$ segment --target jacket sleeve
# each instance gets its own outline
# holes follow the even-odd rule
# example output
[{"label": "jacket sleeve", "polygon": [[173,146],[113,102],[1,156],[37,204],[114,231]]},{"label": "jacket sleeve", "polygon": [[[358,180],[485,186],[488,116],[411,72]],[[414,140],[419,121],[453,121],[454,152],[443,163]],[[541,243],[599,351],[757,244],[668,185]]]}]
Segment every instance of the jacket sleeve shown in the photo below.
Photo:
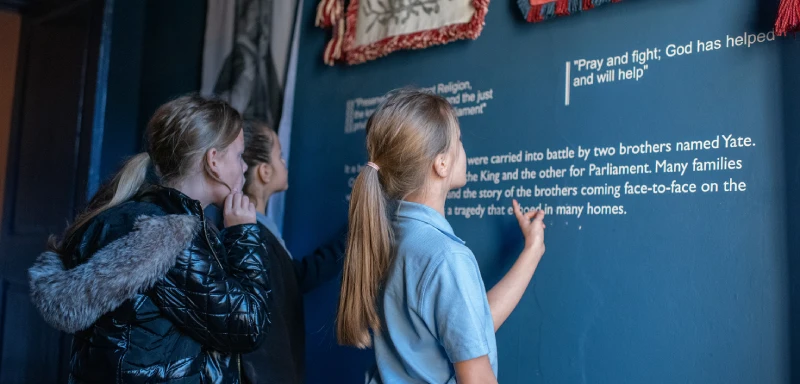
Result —
[{"label": "jacket sleeve", "polygon": [[261,240],[264,236],[262,232],[264,230],[259,224],[246,224],[225,228],[221,235],[224,247],[227,251],[227,261],[225,265],[228,269],[229,273],[248,285],[261,288],[253,291],[266,303],[270,304],[271,285],[269,279],[269,270],[267,250]]},{"label": "jacket sleeve", "polygon": [[245,353],[257,349],[263,341],[269,325],[270,290],[266,250],[258,240],[261,231],[258,226],[249,224],[229,228],[222,235],[227,255],[217,255],[201,231],[193,244],[179,255],[176,263],[155,287],[155,298],[163,313],[186,334],[212,349],[228,353]]},{"label": "jacket sleeve", "polygon": [[338,276],[343,267],[344,255],[346,247],[346,237],[344,232],[338,236],[336,240],[318,248],[312,253],[300,259],[295,259],[294,262],[295,269],[301,291],[307,293],[315,289],[324,283]]}]

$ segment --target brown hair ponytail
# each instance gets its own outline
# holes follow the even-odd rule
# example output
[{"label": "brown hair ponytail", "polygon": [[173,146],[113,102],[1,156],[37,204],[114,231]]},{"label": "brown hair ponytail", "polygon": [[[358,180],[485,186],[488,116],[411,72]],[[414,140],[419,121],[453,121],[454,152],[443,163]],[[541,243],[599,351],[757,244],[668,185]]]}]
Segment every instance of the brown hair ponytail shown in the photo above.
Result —
[{"label": "brown hair ponytail", "polygon": [[379,179],[378,171],[366,165],[357,177],[354,184],[349,211],[349,234],[359,233],[363,235],[349,235],[346,250],[347,258],[344,265],[341,298],[339,302],[337,332],[340,343],[365,348],[372,345],[368,329],[380,329],[380,320],[376,311],[376,300],[378,289],[389,266],[394,237],[389,217],[387,200]]}]

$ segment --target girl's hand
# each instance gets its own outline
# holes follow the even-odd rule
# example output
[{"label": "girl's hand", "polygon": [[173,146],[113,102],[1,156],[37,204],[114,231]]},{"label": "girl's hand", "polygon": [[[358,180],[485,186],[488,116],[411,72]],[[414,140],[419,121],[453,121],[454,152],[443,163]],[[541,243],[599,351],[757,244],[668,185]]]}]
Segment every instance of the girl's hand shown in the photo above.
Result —
[{"label": "girl's hand", "polygon": [[227,196],[224,204],[223,215],[225,228],[242,224],[256,224],[256,212],[254,204],[250,201],[248,197],[241,192],[237,191],[234,191]]},{"label": "girl's hand", "polygon": [[540,210],[531,211],[527,213],[523,214],[519,204],[516,200],[513,200],[513,210],[525,239],[525,249],[522,254],[530,253],[536,258],[540,260],[545,251],[544,238],[544,230],[547,226],[542,222],[546,214]]},{"label": "girl's hand", "polygon": [[544,212],[539,210],[533,211],[523,214],[518,202],[513,199],[513,210],[525,239],[525,247],[515,263],[502,279],[487,293],[487,297],[491,311],[495,332],[504,323],[519,302],[532,278],[545,251],[544,238]]}]

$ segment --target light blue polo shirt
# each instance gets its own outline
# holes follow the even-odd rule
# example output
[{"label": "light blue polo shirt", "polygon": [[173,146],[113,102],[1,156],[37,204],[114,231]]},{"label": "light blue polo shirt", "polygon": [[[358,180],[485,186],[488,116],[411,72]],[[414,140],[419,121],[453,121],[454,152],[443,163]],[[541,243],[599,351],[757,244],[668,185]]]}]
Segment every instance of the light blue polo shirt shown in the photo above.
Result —
[{"label": "light blue polo shirt", "polygon": [[452,228],[444,217],[433,209],[424,205],[401,201],[393,221],[397,252],[378,302],[383,328],[372,336],[377,365],[367,376],[367,383],[455,383],[454,363],[488,355],[493,371],[497,375],[497,355],[494,328],[485,288],[475,257],[463,241],[454,235]]}]

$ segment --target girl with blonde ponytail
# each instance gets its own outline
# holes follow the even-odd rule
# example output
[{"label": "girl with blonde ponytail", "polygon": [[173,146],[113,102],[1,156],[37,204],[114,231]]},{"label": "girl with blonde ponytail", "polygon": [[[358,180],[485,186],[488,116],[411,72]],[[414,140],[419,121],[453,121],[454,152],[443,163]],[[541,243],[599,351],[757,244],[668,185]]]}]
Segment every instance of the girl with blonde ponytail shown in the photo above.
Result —
[{"label": "girl with blonde ponytail", "polygon": [[497,354],[494,334],[517,305],[544,253],[544,213],[540,211],[523,214],[517,202],[513,200],[513,209],[525,239],[525,247],[510,271],[487,293],[474,255],[455,234],[444,216],[444,209],[447,192],[466,185],[466,155],[460,140],[460,130],[455,112],[447,101],[436,95],[405,89],[389,93],[367,122],[367,152],[370,160],[357,177],[351,194],[348,239],[337,319],[337,336],[340,344],[363,348],[374,347],[377,365],[368,377],[368,383],[497,383]]},{"label": "girl with blonde ponytail", "polygon": [[[69,382],[82,383],[157,382],[242,383],[240,354],[257,349],[263,340],[269,320],[270,288],[265,250],[260,244],[261,230],[255,223],[255,207],[241,192],[247,167],[242,158],[244,147],[241,115],[223,101],[187,95],[167,103],[157,110],[147,127],[148,151],[135,156],[94,196],[87,209],[67,228],[62,238],[51,238],[48,251],[39,256],[29,272],[31,298],[46,321],[59,330],[74,334]],[[211,203],[223,207],[225,228],[221,233],[205,221],[203,209]]]}]

